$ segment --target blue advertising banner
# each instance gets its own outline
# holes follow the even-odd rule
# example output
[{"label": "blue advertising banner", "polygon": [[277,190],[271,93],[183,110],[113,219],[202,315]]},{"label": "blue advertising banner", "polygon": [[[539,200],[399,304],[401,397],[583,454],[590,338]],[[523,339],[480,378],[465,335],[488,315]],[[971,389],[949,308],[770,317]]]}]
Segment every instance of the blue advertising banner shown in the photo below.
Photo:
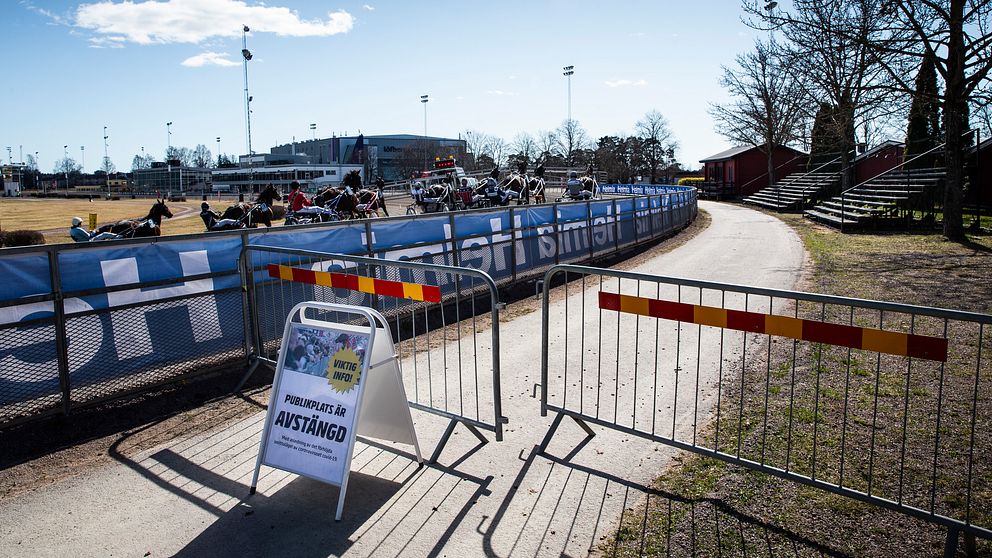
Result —
[{"label": "blue advertising banner", "polygon": [[[268,246],[347,254],[367,254],[389,260],[411,260],[475,268],[486,272],[499,282],[539,273],[556,262],[578,261],[661,234],[680,224],[670,212],[695,203],[691,187],[601,184],[601,192],[642,196],[541,206],[521,206],[366,222],[345,222],[313,227],[258,229],[237,234],[222,233],[136,243],[46,248],[37,252],[0,253],[0,304],[31,296],[54,294],[49,255],[57,257],[64,303],[69,378],[73,390],[219,355],[237,355],[244,341],[239,261],[243,245]],[[0,307],[0,412],[3,406],[60,394],[53,302],[45,301]],[[430,278],[444,290],[450,280],[440,273]],[[426,279],[398,276],[391,279],[417,282]],[[250,263],[281,263],[272,259]]]}]

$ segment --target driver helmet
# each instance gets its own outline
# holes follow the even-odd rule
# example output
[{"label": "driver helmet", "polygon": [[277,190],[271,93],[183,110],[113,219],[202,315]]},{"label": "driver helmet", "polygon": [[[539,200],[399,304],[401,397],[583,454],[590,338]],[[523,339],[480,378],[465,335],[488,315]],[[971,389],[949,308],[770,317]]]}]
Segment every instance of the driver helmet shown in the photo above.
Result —
[{"label": "driver helmet", "polygon": [[205,202],[202,202],[201,205],[201,211],[204,211],[209,210],[210,206],[209,203]]},{"label": "driver helmet", "polygon": [[490,186],[497,186],[497,182],[496,181],[493,177],[489,177],[488,179],[487,177],[487,185]]},{"label": "driver helmet", "polygon": [[570,179],[574,179],[578,177],[577,174],[577,172],[573,170],[569,172],[569,177]]},{"label": "driver helmet", "polygon": [[80,217],[72,217],[71,222],[71,223],[73,227],[77,227],[81,225],[83,221]]}]

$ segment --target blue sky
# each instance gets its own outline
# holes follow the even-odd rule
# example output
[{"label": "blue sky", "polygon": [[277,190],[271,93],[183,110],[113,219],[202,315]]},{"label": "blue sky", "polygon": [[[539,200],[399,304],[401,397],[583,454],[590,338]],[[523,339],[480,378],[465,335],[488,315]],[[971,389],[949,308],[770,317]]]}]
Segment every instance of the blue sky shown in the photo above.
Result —
[{"label": "blue sky", "polygon": [[566,82],[561,67],[573,64],[572,114],[594,137],[633,132],[635,122],[653,108],[665,115],[680,143],[677,159],[694,168],[702,158],[728,147],[706,112],[709,103],[726,100],[718,82],[721,64],[731,65],[736,54],[750,49],[755,33],[741,23],[738,0],[592,2],[555,0],[536,2],[289,1],[179,0],[80,3],[4,0],[0,25],[0,53],[9,69],[0,85],[0,159],[7,160],[6,145],[13,148],[13,159],[38,151],[41,169],[50,170],[66,144],[77,162],[84,144],[86,171],[98,169],[103,152],[103,126],[108,126],[110,156],[119,170],[127,170],[141,147],[161,159],[167,143],[165,122],[172,121],[172,144],[192,147],[201,142],[216,154],[216,136],[224,153],[245,153],[240,23],[253,27],[247,43],[255,58],[249,63],[253,148],[260,153],[277,144],[310,137],[309,123],[317,123],[317,137],[361,131],[366,134],[423,133],[422,94],[429,94],[428,134],[454,137],[469,128],[511,139],[518,133],[554,129],[566,116]]}]

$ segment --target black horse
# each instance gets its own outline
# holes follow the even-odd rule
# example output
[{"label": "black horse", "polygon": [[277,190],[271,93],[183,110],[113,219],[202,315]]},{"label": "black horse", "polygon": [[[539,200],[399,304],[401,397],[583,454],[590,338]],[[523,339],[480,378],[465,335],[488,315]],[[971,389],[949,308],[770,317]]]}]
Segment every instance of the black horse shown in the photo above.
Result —
[{"label": "black horse", "polygon": [[173,214],[166,204],[164,200],[156,200],[145,217],[138,219],[121,220],[115,223],[104,225],[97,229],[97,233],[110,232],[116,234],[123,238],[129,238],[161,236],[161,222],[163,218],[172,218]]},{"label": "black horse", "polygon": [[273,215],[272,207],[276,200],[280,199],[279,192],[270,184],[258,194],[254,202],[240,202],[227,208],[221,217],[223,219],[233,219],[243,222],[245,227],[254,228],[261,224],[271,228]]}]

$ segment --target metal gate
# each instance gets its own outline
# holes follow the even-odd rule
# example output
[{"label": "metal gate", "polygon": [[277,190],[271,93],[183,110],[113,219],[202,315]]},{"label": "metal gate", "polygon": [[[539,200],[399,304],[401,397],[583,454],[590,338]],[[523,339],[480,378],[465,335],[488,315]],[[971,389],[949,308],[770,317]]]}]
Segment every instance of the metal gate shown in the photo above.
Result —
[{"label": "metal gate", "polygon": [[[960,533],[992,539],[992,464],[987,460],[992,444],[974,435],[992,427],[992,367],[989,362],[991,315],[632,273],[561,264],[547,271],[544,286],[541,414],[557,413],[542,447],[546,447],[564,417],[571,417],[591,435],[593,424],[662,443],[917,517],[949,528],[947,547],[953,553]],[[565,311],[550,316],[548,290],[555,280],[565,279]]]},{"label": "metal gate", "polygon": [[[496,284],[488,274],[479,270],[444,265],[261,246],[249,246],[242,249],[241,264],[244,295],[245,349],[250,365],[249,375],[261,361],[274,365],[284,323],[291,309],[298,303],[307,300],[374,307],[389,322],[381,326],[391,328],[411,406],[446,418],[450,421],[431,459],[435,462],[458,422],[464,425],[484,443],[488,441],[479,430],[493,431],[496,441],[502,441],[505,418],[502,414],[499,359],[499,302]],[[491,331],[487,340],[484,331],[487,327]]]}]

